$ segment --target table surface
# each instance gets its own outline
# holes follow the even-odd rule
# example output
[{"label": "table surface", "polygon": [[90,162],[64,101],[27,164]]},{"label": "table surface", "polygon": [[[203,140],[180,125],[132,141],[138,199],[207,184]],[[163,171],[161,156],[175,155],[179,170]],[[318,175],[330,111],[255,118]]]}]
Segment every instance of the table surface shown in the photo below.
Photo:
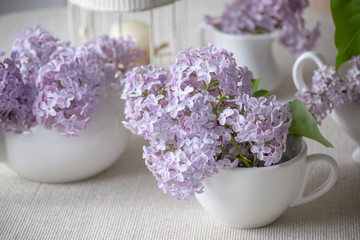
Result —
[{"label": "table surface", "polygon": [[[201,207],[194,197],[186,201],[177,201],[169,195],[165,195],[157,186],[155,179],[147,169],[142,158],[142,146],[147,143],[139,137],[132,136],[124,153],[115,164],[100,174],[88,180],[67,184],[49,184],[34,182],[20,177],[4,165],[0,163],[0,239],[360,239],[360,166],[351,160],[351,154],[356,145],[328,116],[320,128],[323,133],[334,145],[336,149],[327,149],[310,140],[306,140],[309,146],[309,153],[327,153],[336,159],[340,169],[338,181],[330,191],[321,197],[309,203],[287,209],[283,215],[271,225],[257,229],[237,229],[224,226],[212,219]],[[0,15],[0,49],[8,51],[15,36],[27,26],[32,26],[39,23],[60,38],[68,39],[66,9],[49,9]],[[320,20],[322,33],[315,50],[324,55],[326,60],[333,64],[336,52],[332,39],[334,30],[330,14],[309,12],[304,15],[310,24]],[[282,75],[282,83],[275,92],[282,101],[294,98],[295,89],[290,74],[294,59],[284,48],[276,44],[274,47],[275,57]],[[308,184],[309,192],[325,179],[328,169],[320,165],[314,169]],[[215,13],[218,7],[208,5],[198,8],[192,7],[188,10],[193,22],[200,21],[204,13]],[[311,67],[307,65],[306,72],[307,76],[311,76]],[[196,24],[190,24],[189,30],[196,31]],[[189,43],[196,46],[197,43],[190,40]]]}]

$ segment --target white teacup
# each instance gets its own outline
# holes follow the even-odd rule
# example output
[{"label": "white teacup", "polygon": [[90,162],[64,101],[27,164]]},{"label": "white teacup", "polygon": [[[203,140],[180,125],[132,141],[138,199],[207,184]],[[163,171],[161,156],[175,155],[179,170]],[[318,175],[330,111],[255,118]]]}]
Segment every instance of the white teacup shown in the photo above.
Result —
[{"label": "white teacup", "polygon": [[[355,162],[360,163],[360,108],[360,104],[354,103],[347,103],[334,109],[330,115],[337,125],[345,131],[352,138],[357,142],[358,146],[354,152],[353,151],[352,157]],[[314,52],[305,52],[297,58],[293,67],[293,72],[292,72],[294,84],[298,90],[303,89],[307,90],[308,88],[303,78],[303,66],[306,61],[310,60],[315,62],[319,68],[327,64],[326,63],[322,56]],[[345,63],[341,65],[338,71],[339,74],[342,79],[346,79],[346,71],[349,67],[349,63]]]},{"label": "white teacup", "polygon": [[78,136],[72,137],[62,136],[56,129],[48,130],[39,125],[33,127],[27,132],[21,134],[11,133],[0,134],[0,161],[2,161],[15,172],[22,176],[36,181],[53,183],[68,182],[80,180],[88,178],[99,173],[107,168],[117,160],[122,153],[126,146],[129,134],[121,122],[124,118],[123,109],[123,104],[116,93],[109,93],[107,97],[100,102],[96,107],[91,117],[91,120],[85,131],[80,132]]},{"label": "white teacup", "polygon": [[239,35],[225,33],[218,30],[212,26],[205,24],[201,24],[199,27],[199,38],[202,46],[206,46],[205,33],[205,29],[211,32],[213,36],[213,42],[215,46],[224,48],[231,52],[232,52],[238,66],[247,66],[254,74],[254,78],[262,77],[262,80],[260,84],[260,88],[272,91],[276,89],[280,82],[280,74],[272,53],[272,45],[278,33],[253,34]]},{"label": "white teacup", "polygon": [[[288,160],[276,165],[265,167],[221,169],[218,174],[204,180],[204,192],[200,194],[196,194],[196,198],[207,212],[219,222],[225,225],[238,228],[253,228],[265,226],[275,221],[287,208],[311,201],[319,197],[332,188],[336,181],[338,176],[338,167],[336,161],[330,156],[323,154],[316,154],[307,156],[307,144],[301,139],[289,135],[288,140],[287,150],[284,155]],[[326,163],[330,168],[330,173],[328,177],[321,186],[304,197],[304,193],[308,177],[314,165],[321,162]]]}]

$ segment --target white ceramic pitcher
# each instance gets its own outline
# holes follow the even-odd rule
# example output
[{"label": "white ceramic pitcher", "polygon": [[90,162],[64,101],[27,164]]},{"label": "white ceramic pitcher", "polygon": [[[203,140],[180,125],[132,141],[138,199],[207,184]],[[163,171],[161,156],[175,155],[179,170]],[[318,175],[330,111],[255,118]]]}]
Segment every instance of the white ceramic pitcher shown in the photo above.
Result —
[{"label": "white ceramic pitcher", "polygon": [[272,52],[272,46],[277,34],[276,32],[271,33],[238,35],[225,33],[218,30],[212,26],[205,24],[201,24],[199,27],[199,37],[201,45],[204,46],[208,43],[205,39],[205,31],[207,30],[212,33],[214,46],[224,48],[231,52],[232,52],[238,66],[247,66],[254,74],[255,78],[261,77],[260,89],[265,89],[269,91],[275,90],[278,86],[280,82],[280,74]]},{"label": "white ceramic pitcher", "polygon": [[[334,109],[330,115],[340,128],[341,128],[351,137],[355,140],[358,146],[353,153],[352,157],[354,161],[360,164],[360,104],[353,103],[351,104],[347,103]],[[306,85],[303,76],[303,66],[306,61],[311,60],[315,62],[319,68],[326,64],[322,56],[314,52],[305,52],[297,58],[293,67],[293,80],[297,89],[309,89]],[[345,75],[348,64],[344,64],[339,68],[338,72],[341,78],[345,80]]]},{"label": "white ceramic pitcher", "polygon": [[56,129],[48,130],[39,125],[34,126],[29,131],[18,134],[11,132],[4,134],[0,132],[0,160],[17,173],[22,176],[36,181],[54,183],[77,181],[88,178],[99,173],[107,168],[117,160],[125,148],[128,139],[129,133],[121,123],[124,118],[123,109],[123,105],[116,93],[109,93],[107,97],[100,102],[96,107],[91,117],[91,120],[86,129],[78,134],[79,136],[70,137],[62,136]]}]

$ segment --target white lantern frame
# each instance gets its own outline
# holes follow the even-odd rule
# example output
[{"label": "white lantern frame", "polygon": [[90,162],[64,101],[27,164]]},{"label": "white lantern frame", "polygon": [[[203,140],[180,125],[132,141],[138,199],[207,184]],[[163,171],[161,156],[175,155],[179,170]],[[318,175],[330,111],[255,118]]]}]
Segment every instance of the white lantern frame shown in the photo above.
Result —
[{"label": "white lantern frame", "polygon": [[[180,37],[181,37],[179,24],[181,7],[177,6],[178,0],[68,0],[68,15],[69,33],[71,41],[78,45],[90,40],[94,40],[98,35],[106,34],[110,35],[110,28],[117,30],[115,35],[129,35],[135,38],[140,44],[143,39],[136,39],[133,34],[128,32],[129,29],[134,32],[138,31],[137,34],[142,33],[143,38],[148,37],[148,46],[149,50],[142,46],[146,59],[145,64],[150,63],[156,66],[162,66],[166,67],[171,61],[180,47]],[[140,17],[144,24],[148,25],[148,30],[144,29],[142,25],[137,24],[136,27],[131,27],[136,23],[131,19]],[[130,20],[133,24],[129,27],[124,26],[125,20]],[[146,30],[150,34],[144,34]],[[118,26],[113,24],[117,22]],[[139,27],[139,30],[134,29]]]}]

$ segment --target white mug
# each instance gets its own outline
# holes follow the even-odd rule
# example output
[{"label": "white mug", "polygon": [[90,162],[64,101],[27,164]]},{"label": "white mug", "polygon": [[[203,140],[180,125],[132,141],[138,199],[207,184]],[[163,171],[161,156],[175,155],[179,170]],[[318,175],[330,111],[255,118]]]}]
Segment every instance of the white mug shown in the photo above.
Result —
[{"label": "white mug", "polygon": [[[345,103],[345,104],[333,110],[330,115],[337,125],[346,132],[352,138],[357,142],[358,146],[353,153],[352,157],[355,162],[360,163],[360,124],[359,126],[360,118],[360,104],[354,103]],[[309,51],[304,53],[297,58],[294,64],[292,73],[293,79],[295,85],[298,90],[308,90],[309,88],[306,84],[303,78],[303,65],[308,61],[314,61],[319,68],[327,64],[321,55],[314,52]],[[339,75],[342,79],[346,79],[346,71],[351,63],[343,63],[338,70]]]},{"label": "white mug", "polygon": [[55,183],[76,181],[88,178],[99,173],[107,168],[117,160],[124,150],[128,139],[129,133],[122,123],[124,118],[123,109],[123,104],[116,93],[109,93],[108,96],[99,103],[91,116],[91,120],[85,130],[80,132],[78,136],[68,137],[61,135],[56,129],[48,130],[39,125],[34,126],[29,131],[18,134],[12,132],[6,133],[0,133],[0,161],[4,162],[7,166],[20,175],[29,179],[42,182]]},{"label": "white mug", "polygon": [[238,66],[247,66],[254,74],[255,78],[261,77],[260,89],[265,89],[271,91],[275,90],[278,86],[280,82],[280,74],[272,53],[272,45],[277,35],[277,32],[260,34],[248,34],[238,35],[225,33],[218,30],[212,26],[203,23],[199,27],[199,38],[202,46],[206,46],[205,33],[206,29],[211,32],[213,36],[213,42],[216,47],[220,47],[232,52]]},{"label": "white mug", "polygon": [[[284,154],[289,160],[282,163],[266,167],[242,168],[220,169],[219,173],[203,181],[204,188],[204,192],[200,194],[196,194],[196,198],[207,212],[219,222],[225,225],[238,228],[255,228],[267,225],[275,221],[287,208],[305,203],[314,200],[327,192],[335,183],[338,177],[338,167],[336,161],[330,156],[323,154],[316,154],[307,156],[307,145],[303,140],[289,135],[287,150]],[[309,194],[304,196],[307,180],[312,169],[316,164],[321,162],[327,164],[330,168],[330,173],[328,177],[321,186]]]}]

